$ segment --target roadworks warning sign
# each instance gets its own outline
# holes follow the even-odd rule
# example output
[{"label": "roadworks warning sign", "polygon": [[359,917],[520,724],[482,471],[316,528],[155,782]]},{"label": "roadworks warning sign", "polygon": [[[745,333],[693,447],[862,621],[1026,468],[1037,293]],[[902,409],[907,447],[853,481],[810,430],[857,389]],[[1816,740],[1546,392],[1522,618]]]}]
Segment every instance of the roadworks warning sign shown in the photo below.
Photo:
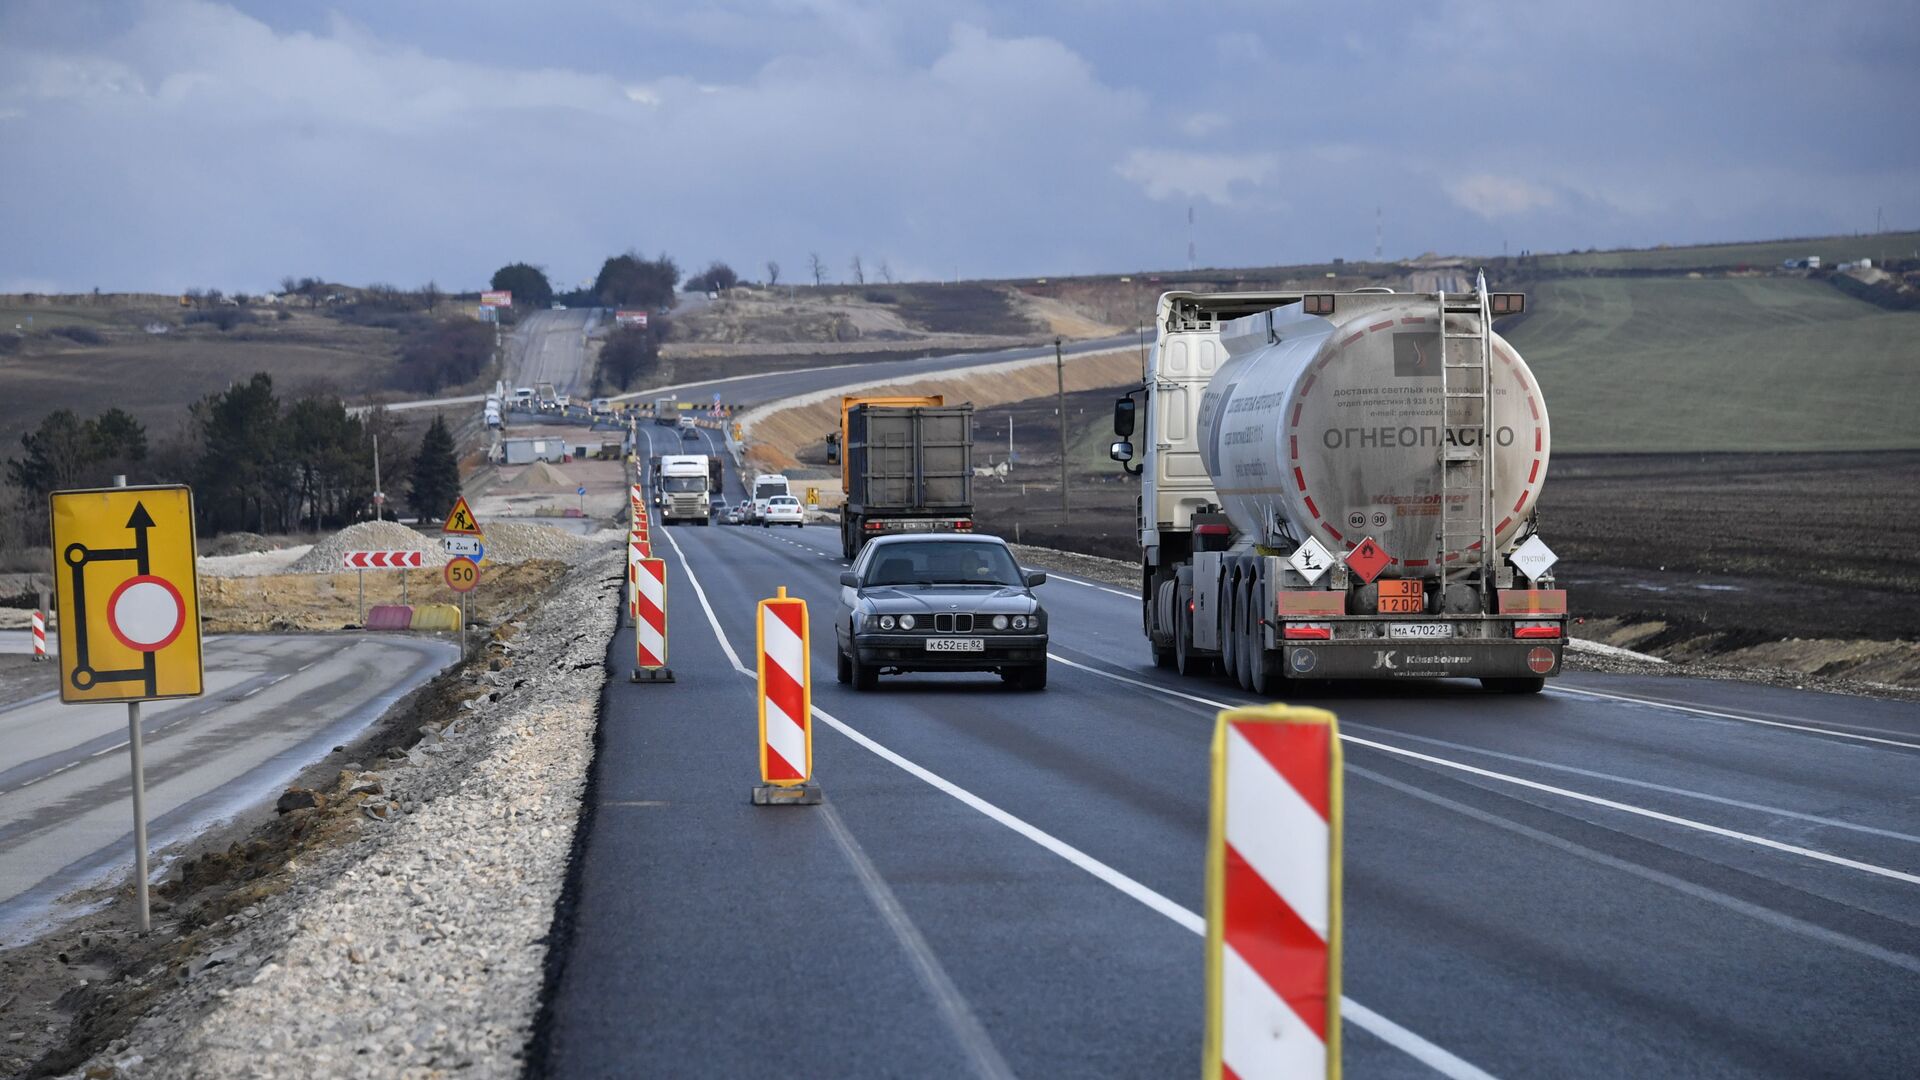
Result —
[{"label": "roadworks warning sign", "polygon": [[463,495],[458,497],[443,526],[443,533],[482,537],[482,531]]}]

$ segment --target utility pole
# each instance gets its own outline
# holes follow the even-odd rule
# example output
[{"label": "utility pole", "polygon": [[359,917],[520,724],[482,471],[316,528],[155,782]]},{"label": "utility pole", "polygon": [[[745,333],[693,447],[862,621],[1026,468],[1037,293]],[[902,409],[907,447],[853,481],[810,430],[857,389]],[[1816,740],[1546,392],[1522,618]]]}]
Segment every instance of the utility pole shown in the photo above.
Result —
[{"label": "utility pole", "polygon": [[1067,523],[1069,515],[1068,468],[1068,445],[1067,422],[1064,409],[1064,376],[1063,339],[1057,336],[1054,342],[1056,349],[1057,404],[1060,438],[1060,487],[1062,526]]},{"label": "utility pole", "polygon": [[374,505],[377,521],[383,519],[382,513],[384,494],[381,487],[378,436],[373,435],[373,459],[375,479]]}]

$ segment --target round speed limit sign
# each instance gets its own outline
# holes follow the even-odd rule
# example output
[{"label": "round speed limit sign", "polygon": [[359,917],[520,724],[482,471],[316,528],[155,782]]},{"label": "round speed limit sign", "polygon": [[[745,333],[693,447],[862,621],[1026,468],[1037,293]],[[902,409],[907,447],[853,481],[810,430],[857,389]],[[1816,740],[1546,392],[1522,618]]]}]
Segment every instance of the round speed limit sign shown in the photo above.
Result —
[{"label": "round speed limit sign", "polygon": [[444,572],[444,578],[449,587],[455,591],[463,593],[472,590],[477,584],[479,576],[479,567],[471,558],[457,557],[447,563]]}]

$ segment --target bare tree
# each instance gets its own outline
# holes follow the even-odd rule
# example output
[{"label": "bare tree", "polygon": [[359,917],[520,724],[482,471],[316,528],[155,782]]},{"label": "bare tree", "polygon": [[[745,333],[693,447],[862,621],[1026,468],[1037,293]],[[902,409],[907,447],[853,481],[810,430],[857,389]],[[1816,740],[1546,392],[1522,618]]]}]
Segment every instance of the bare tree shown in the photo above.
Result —
[{"label": "bare tree", "polygon": [[809,254],[810,266],[810,271],[816,286],[823,284],[826,270],[825,264],[817,252]]},{"label": "bare tree", "polygon": [[769,286],[777,285],[780,273],[780,267],[777,261],[769,259],[766,263],[767,278],[767,282]]},{"label": "bare tree", "polygon": [[851,258],[850,269],[854,283],[858,285],[865,285],[864,271],[861,258],[857,253]]},{"label": "bare tree", "polygon": [[280,281],[280,292],[284,295],[294,294],[299,289],[299,282],[292,276],[284,276]]},{"label": "bare tree", "polygon": [[893,284],[895,280],[894,274],[889,264],[884,258],[879,267],[878,272],[882,281],[888,284]]},{"label": "bare tree", "polygon": [[438,287],[436,281],[430,280],[418,289],[418,296],[424,311],[430,315],[444,298],[444,294]]},{"label": "bare tree", "polygon": [[199,308],[205,305],[206,299],[206,290],[199,287],[189,287],[183,294],[193,308]]}]

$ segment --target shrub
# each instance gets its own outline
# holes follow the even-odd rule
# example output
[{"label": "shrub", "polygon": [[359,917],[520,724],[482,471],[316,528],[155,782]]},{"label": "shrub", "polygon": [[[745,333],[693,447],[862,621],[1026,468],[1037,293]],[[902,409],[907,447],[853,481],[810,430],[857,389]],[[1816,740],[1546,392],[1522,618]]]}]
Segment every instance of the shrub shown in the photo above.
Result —
[{"label": "shrub", "polygon": [[106,340],[105,336],[95,329],[79,325],[52,327],[49,333],[82,345],[103,345]]}]

